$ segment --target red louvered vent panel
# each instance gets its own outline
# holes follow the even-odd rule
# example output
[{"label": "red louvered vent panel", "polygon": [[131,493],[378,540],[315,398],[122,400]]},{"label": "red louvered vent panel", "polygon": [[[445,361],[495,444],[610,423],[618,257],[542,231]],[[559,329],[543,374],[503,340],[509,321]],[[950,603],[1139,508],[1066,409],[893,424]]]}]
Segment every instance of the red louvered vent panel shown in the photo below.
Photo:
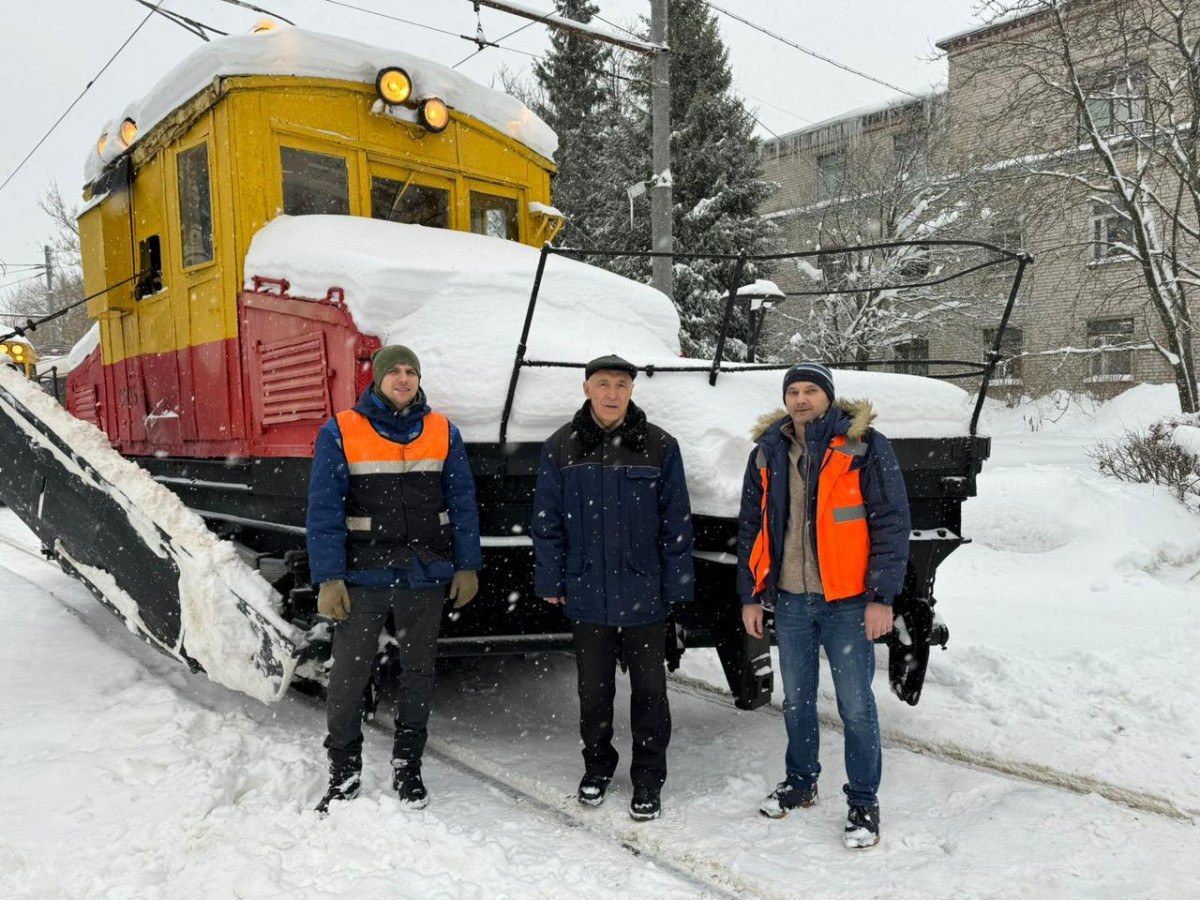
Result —
[{"label": "red louvered vent panel", "polygon": [[291,337],[270,343],[262,343],[257,346],[258,381],[261,386],[261,426],[265,427],[307,421],[323,421],[331,416],[331,410],[328,383],[328,369],[323,332]]},{"label": "red louvered vent panel", "polygon": [[95,385],[90,383],[77,385],[72,396],[75,417],[101,428]]}]

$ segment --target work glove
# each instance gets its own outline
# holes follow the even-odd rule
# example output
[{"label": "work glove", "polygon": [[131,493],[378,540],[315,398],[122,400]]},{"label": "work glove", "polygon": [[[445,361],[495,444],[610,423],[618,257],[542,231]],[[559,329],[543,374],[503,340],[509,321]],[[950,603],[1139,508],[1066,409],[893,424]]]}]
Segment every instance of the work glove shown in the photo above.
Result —
[{"label": "work glove", "polygon": [[449,597],[453,601],[453,607],[458,610],[473,600],[478,591],[478,577],[476,571],[462,570],[454,573],[449,590]]},{"label": "work glove", "polygon": [[319,584],[317,607],[320,615],[336,620],[344,620],[348,618],[350,610],[350,596],[343,580],[333,580]]}]

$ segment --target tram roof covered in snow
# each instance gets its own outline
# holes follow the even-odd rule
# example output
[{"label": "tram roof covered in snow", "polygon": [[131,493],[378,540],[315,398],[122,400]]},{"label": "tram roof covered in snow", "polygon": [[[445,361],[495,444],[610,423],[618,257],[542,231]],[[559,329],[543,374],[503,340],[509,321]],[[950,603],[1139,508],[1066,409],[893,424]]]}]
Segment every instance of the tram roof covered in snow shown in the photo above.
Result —
[{"label": "tram roof covered in snow", "polygon": [[[354,217],[279,217],[256,233],[246,258],[244,274],[248,288],[254,276],[288,279],[294,296],[323,297],[330,287],[341,287],[358,329],[384,340],[411,346],[421,356],[424,385],[432,405],[448,414],[469,441],[494,443],[539,259],[537,249],[497,238]],[[740,497],[742,472],[751,446],[750,432],[761,415],[781,407],[782,372],[775,370],[723,372],[714,387],[707,380],[711,361],[680,359],[678,314],[669,299],[648,286],[560,255],[549,256],[528,341],[527,359],[579,363],[614,351],[640,366],[695,366],[695,372],[662,372],[637,380],[634,400],[681,442],[696,512],[735,516]],[[968,435],[973,398],[957,386],[931,379],[898,374],[839,370],[834,375],[839,396],[868,398],[878,410],[877,428],[891,438]],[[509,426],[509,440],[542,441],[582,404],[582,369],[534,367],[521,371]]]},{"label": "tram roof covered in snow", "polygon": [[[221,77],[245,75],[310,77],[372,84],[380,70],[389,67],[402,67],[411,78],[413,98],[437,97],[453,108],[473,117],[506,135],[548,160],[552,160],[559,140],[551,128],[516,98],[484,86],[440,64],[405,51],[385,48],[281,24],[268,31],[213,39],[184,58],[144,95],[104,124],[99,151],[94,144],[85,161],[85,183],[91,183],[115,160],[172,112]],[[136,133],[128,143],[121,137],[122,125],[127,119],[136,123]]]}]

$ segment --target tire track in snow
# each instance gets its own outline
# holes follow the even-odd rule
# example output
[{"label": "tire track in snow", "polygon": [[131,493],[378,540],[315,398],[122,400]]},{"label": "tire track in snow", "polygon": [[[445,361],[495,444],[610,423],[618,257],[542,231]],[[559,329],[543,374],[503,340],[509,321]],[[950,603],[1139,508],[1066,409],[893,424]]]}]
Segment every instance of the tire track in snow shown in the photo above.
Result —
[{"label": "tire track in snow", "polygon": [[[881,728],[881,736],[884,746],[935,758],[951,763],[1027,782],[1061,789],[1082,795],[1093,794],[1138,812],[1148,813],[1191,824],[1200,818],[1200,810],[1181,808],[1164,797],[1114,784],[1091,776],[1068,772],[1043,765],[1005,758],[949,742],[925,740],[892,728]],[[697,679],[671,672],[667,677],[670,689],[679,693],[724,706],[732,702],[729,691]],[[821,711],[819,718],[823,727],[842,733],[842,723],[836,715]],[[783,719],[782,710],[772,705],[766,705],[754,711]]]}]

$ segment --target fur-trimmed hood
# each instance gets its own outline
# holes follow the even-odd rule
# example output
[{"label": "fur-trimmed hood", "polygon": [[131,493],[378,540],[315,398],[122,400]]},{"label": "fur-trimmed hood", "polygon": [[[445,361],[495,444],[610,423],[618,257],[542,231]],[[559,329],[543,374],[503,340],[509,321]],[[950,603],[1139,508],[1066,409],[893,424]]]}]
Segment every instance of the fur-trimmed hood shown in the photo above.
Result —
[{"label": "fur-trimmed hood", "polygon": [[[878,415],[869,400],[863,399],[839,399],[834,402],[833,409],[841,412],[849,420],[844,434],[851,440],[862,440]],[[751,432],[752,441],[758,442],[772,428],[777,429],[791,419],[786,409],[778,408],[759,417]],[[840,429],[835,428],[835,433],[843,433]]]}]

